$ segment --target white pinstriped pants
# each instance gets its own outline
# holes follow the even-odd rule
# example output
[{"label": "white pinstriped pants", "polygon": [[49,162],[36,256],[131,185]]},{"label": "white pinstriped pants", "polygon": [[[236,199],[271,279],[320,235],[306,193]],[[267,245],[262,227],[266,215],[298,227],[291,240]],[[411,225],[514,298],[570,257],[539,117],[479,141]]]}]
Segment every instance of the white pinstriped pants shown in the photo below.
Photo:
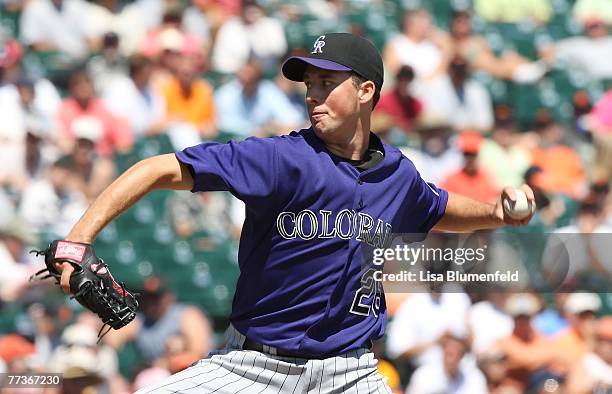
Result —
[{"label": "white pinstriped pants", "polygon": [[365,348],[352,351],[342,355],[321,360],[282,357],[250,350],[241,350],[245,337],[230,325],[226,333],[227,343],[224,349],[211,352],[207,358],[199,361],[192,366],[152,386],[139,390],[136,394],[161,393],[213,393],[226,394],[281,393],[285,394],[312,393],[338,394],[343,393],[367,394],[369,393],[388,394],[392,392],[376,368],[377,361],[371,351]]}]

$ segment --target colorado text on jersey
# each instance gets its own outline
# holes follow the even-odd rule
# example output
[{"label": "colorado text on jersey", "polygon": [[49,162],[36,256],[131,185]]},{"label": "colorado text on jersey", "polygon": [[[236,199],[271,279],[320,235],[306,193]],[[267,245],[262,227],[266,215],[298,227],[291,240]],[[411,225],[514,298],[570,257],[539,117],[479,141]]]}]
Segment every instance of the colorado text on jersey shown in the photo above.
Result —
[{"label": "colorado text on jersey", "polygon": [[375,220],[365,212],[356,212],[350,209],[343,209],[335,215],[330,210],[319,210],[318,214],[310,210],[303,210],[297,213],[291,212],[281,212],[277,217],[277,228],[280,235],[286,239],[300,238],[306,240],[311,240],[315,238],[323,239],[338,238],[347,240],[352,238],[377,248],[381,248],[387,245],[392,232],[392,225],[379,219]]}]

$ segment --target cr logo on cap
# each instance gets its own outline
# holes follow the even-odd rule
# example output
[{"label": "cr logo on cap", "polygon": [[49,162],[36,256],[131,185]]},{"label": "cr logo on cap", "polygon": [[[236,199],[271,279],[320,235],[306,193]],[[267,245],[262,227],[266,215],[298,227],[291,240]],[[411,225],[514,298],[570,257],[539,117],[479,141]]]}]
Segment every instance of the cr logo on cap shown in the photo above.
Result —
[{"label": "cr logo on cap", "polygon": [[311,54],[322,53],[322,49],[324,45],[325,47],[325,41],[322,41],[325,39],[325,35],[321,35],[323,36],[318,37],[313,46],[313,50],[311,53]]}]

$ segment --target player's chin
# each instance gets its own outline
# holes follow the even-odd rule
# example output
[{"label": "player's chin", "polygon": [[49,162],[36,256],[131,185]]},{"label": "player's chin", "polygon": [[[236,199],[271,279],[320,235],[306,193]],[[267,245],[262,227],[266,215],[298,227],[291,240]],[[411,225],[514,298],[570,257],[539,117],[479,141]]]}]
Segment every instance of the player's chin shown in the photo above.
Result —
[{"label": "player's chin", "polygon": [[325,135],[329,134],[329,131],[327,127],[325,127],[325,125],[320,122],[312,122],[312,127],[316,135],[320,137]]}]

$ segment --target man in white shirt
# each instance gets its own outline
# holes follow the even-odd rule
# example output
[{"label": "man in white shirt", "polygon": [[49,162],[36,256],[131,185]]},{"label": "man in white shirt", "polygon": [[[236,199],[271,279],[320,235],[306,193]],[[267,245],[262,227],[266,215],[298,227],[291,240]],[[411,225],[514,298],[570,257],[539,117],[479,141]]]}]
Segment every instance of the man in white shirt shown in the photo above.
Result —
[{"label": "man in white shirt", "polygon": [[445,333],[450,332],[464,337],[467,331],[466,322],[466,315],[470,302],[469,297],[464,293],[453,290],[445,290],[441,292],[425,292],[413,294],[403,302],[396,313],[388,331],[387,352],[391,358],[411,362],[415,366],[420,366],[430,363],[442,362],[442,351],[439,345],[439,340]]},{"label": "man in white shirt", "polygon": [[135,54],[129,61],[129,76],[117,77],[103,95],[103,101],[114,116],[125,119],[128,121],[137,138],[147,135],[153,135],[163,131],[166,126],[166,105],[163,97],[152,87],[151,80],[153,65],[149,59]]},{"label": "man in white shirt", "polygon": [[405,394],[484,394],[488,393],[486,379],[483,373],[472,363],[465,360],[464,357],[468,351],[468,345],[465,338],[449,335],[445,335],[441,340],[443,359],[441,362],[430,362],[418,368],[412,376]]},{"label": "man in white shirt", "polygon": [[251,55],[258,59],[263,64],[265,70],[270,66],[276,67],[280,57],[284,55],[287,49],[287,44],[283,27],[278,20],[266,16],[263,9],[254,1],[250,0],[243,2],[242,14],[227,20],[218,31],[212,53],[212,65],[214,70],[223,73],[236,73],[240,67],[246,63]]},{"label": "man in white shirt", "polygon": [[21,29],[21,41],[39,51],[57,51],[65,54],[74,59],[81,59],[88,55],[89,51],[95,46],[92,28],[87,17],[90,5],[83,0],[32,0],[25,3],[20,22]]},{"label": "man in white shirt", "polygon": [[47,177],[30,183],[24,192],[19,209],[19,214],[27,221],[29,225],[50,238],[54,238],[66,233],[78,220],[86,210],[87,198],[74,187],[74,178],[61,162],[56,161],[49,170]]},{"label": "man in white shirt", "polygon": [[549,46],[543,48],[540,52],[541,57],[548,61],[561,60],[567,62],[571,68],[584,72],[594,79],[605,79],[612,78],[612,59],[609,55],[612,51],[612,37],[608,33],[608,29],[604,21],[597,17],[586,20],[584,26],[585,32],[585,36],[581,36],[571,37],[560,40]]},{"label": "man in white shirt", "polygon": [[491,99],[485,87],[475,80],[471,78],[467,63],[461,57],[455,57],[449,67],[449,74],[441,76],[417,88],[418,97],[424,101],[424,113],[435,111],[441,114],[455,130],[463,130],[470,129],[485,132],[490,131],[493,126],[494,117]]},{"label": "man in white shirt", "polygon": [[514,328],[514,322],[511,316],[504,311],[504,306],[507,296],[507,290],[501,288],[497,289],[493,289],[487,294],[486,299],[478,302],[471,306],[468,312],[468,323],[472,341],[471,347],[473,352],[478,356],[492,350],[498,340],[510,336]]}]

